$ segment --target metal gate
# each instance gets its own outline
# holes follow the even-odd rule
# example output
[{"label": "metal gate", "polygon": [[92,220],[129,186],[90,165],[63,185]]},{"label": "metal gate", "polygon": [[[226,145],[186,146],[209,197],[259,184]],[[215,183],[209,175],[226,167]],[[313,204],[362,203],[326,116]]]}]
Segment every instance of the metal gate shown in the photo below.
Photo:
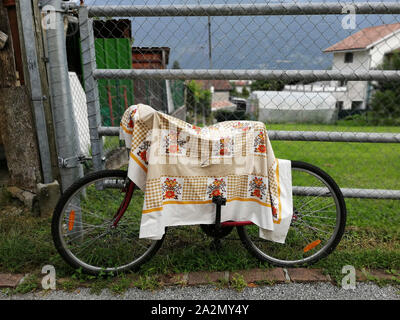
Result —
[{"label": "metal gate", "polygon": [[[286,43],[279,41],[279,37],[269,38],[270,34],[280,35],[279,30],[274,30],[274,22],[285,24],[295,37],[300,35],[293,30],[304,27],[304,35],[312,37],[316,29],[306,29],[316,21],[328,25],[333,22],[337,23],[352,14],[365,20],[370,17],[384,25],[394,25],[400,21],[400,3],[394,2],[322,2],[268,3],[256,1],[252,3],[234,3],[227,1],[223,4],[199,4],[200,0],[184,4],[180,1],[154,3],[150,1],[135,5],[139,1],[125,1],[126,5],[114,5],[114,1],[92,0],[79,7],[79,21],[85,91],[86,91],[91,146],[94,169],[99,170],[103,168],[103,136],[118,136],[120,127],[107,127],[102,124],[98,85],[99,79],[112,79],[140,81],[179,80],[183,81],[192,80],[236,80],[259,81],[270,80],[274,83],[286,83],[286,90],[308,92],[307,85],[323,84],[313,90],[317,93],[324,90],[324,83],[348,83],[365,82],[371,84],[391,82],[400,83],[400,71],[381,68],[336,69],[326,70],[279,68],[280,64],[284,66],[290,64],[288,57],[293,60],[300,59],[301,55],[293,55],[290,48],[286,49]],[[203,68],[111,69],[97,69],[93,20],[110,19],[114,17],[133,19],[137,28],[146,28],[146,19],[154,19],[164,26],[176,23],[175,28],[165,29],[158,32],[166,32],[170,38],[174,37],[174,43],[180,44],[180,38],[187,38],[189,19],[202,19],[204,41],[204,51],[205,63],[198,63]],[[212,50],[226,43],[222,37],[213,39],[214,32],[223,32],[227,39],[235,27],[239,28],[236,34],[244,33],[245,45],[251,47],[247,52],[255,52],[258,45],[254,34],[261,29],[270,44],[276,44],[277,55],[283,57],[270,68],[261,64],[256,68],[248,68],[245,60],[251,56],[241,57],[239,46],[236,53],[226,49],[225,65],[218,66],[218,57],[212,56]],[[322,142],[394,143],[397,148],[400,139],[400,133],[392,132],[355,132],[294,130],[269,130],[270,140]],[[342,188],[345,197],[355,198],[400,199],[400,190],[386,189]],[[343,53],[345,60],[354,57],[345,53],[356,53],[363,50],[355,47],[353,51],[345,49],[335,51],[338,55]],[[195,47],[188,44],[186,50],[196,56]],[[235,58],[239,62],[231,68],[223,67],[233,62]],[[311,53],[309,57],[303,57],[311,66],[313,58]],[[384,41],[389,41],[389,36],[397,34],[396,28]],[[302,42],[305,48],[314,41]],[[173,30],[181,30],[182,34],[173,34]],[[282,38],[291,39],[288,35],[281,33]],[[352,33],[348,30],[344,30],[344,36]],[[324,37],[329,38],[329,32],[325,32]],[[304,97],[313,96],[302,93]],[[355,110],[359,104],[354,103]],[[157,22],[150,25],[155,27]]]}]

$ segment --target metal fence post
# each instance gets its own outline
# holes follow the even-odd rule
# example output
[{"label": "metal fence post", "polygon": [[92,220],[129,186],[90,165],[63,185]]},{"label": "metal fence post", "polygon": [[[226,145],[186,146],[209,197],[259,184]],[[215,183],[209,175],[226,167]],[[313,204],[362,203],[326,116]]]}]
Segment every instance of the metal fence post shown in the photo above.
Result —
[{"label": "metal fence post", "polygon": [[35,122],[41,161],[43,180],[45,184],[53,182],[52,168],[51,165],[49,142],[46,126],[46,122],[43,103],[43,97],[38,66],[38,58],[36,48],[36,42],[32,40],[35,39],[33,15],[32,5],[31,1],[21,1],[19,5],[20,7],[21,17],[23,17],[24,21],[22,28],[23,39],[28,63],[28,70],[32,101],[34,109]]},{"label": "metal fence post", "polygon": [[101,170],[104,168],[103,157],[103,144],[98,129],[101,125],[101,121],[98,88],[97,81],[94,77],[94,71],[96,68],[96,62],[93,29],[93,21],[88,18],[88,10],[86,6],[81,6],[79,12],[79,18],[81,42],[82,58],[83,65],[84,83],[86,95],[88,115],[89,129],[92,153],[93,166],[95,171]]},{"label": "metal fence post", "polygon": [[49,0],[41,2],[43,9],[49,12],[51,24],[46,29],[48,49],[49,71],[51,94],[51,99],[55,129],[57,150],[60,170],[62,189],[64,191],[83,174],[82,165],[79,163],[78,158],[80,151],[76,125],[73,110],[73,105],[70,85],[68,69],[66,49],[66,41],[64,31],[64,19],[66,3],[60,0]]}]

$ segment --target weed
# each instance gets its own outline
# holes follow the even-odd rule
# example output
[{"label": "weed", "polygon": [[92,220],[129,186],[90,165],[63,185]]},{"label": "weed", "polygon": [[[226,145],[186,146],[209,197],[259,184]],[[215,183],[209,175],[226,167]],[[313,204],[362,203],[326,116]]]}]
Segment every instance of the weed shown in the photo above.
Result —
[{"label": "weed", "polygon": [[13,292],[12,289],[8,288],[2,288],[1,290],[0,288],[0,293],[6,296],[10,296]]},{"label": "weed", "polygon": [[108,288],[110,281],[111,280],[103,279],[96,279],[96,280],[91,282],[90,285],[90,292],[91,294],[100,295],[103,290]]},{"label": "weed", "polygon": [[62,290],[66,291],[71,292],[77,288],[79,284],[77,281],[68,279],[67,280],[61,281],[58,284],[58,285]]},{"label": "weed", "polygon": [[241,274],[237,273],[235,273],[232,278],[231,282],[230,283],[232,288],[239,292],[243,291],[243,289],[247,286],[247,282],[246,282]]},{"label": "weed", "polygon": [[269,280],[263,279],[265,280],[255,281],[253,282],[257,285],[264,286],[271,286],[275,284],[275,281],[271,280]]},{"label": "weed", "polygon": [[221,289],[226,288],[229,286],[229,280],[225,279],[226,278],[221,278],[214,282],[211,282],[211,284],[215,285],[217,289]]},{"label": "weed", "polygon": [[110,286],[110,290],[115,294],[121,294],[125,293],[127,289],[131,286],[131,279],[130,279],[124,275],[123,275],[113,283]]},{"label": "weed", "polygon": [[134,286],[142,290],[147,290],[154,291],[159,288],[160,288],[160,284],[158,280],[155,276],[140,276],[138,280],[134,281]]},{"label": "weed", "polygon": [[97,278],[101,278],[103,276],[99,275],[97,276],[93,275],[85,274],[82,269],[83,268],[79,268],[75,270],[71,277],[72,279],[80,282],[81,283],[87,282],[88,281],[93,280]]},{"label": "weed", "polygon": [[13,293],[25,294],[28,293],[35,291],[39,289],[39,283],[38,276],[34,274],[31,274],[26,277],[22,283],[21,283],[15,288]]},{"label": "weed", "polygon": [[389,279],[383,279],[372,275],[368,272],[367,272],[365,268],[362,268],[361,270],[364,276],[366,277],[367,281],[369,281],[373,282],[379,286],[382,287],[386,285],[395,283],[400,284],[400,279],[393,276]]}]

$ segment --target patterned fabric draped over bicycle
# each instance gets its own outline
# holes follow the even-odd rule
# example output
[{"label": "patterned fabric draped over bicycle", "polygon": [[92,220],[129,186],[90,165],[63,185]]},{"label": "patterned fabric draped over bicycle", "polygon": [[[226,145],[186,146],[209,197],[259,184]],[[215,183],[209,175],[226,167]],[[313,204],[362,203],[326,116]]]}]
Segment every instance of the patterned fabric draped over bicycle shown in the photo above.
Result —
[{"label": "patterned fabric draped over bicycle", "polygon": [[128,176],[145,194],[139,238],[161,239],[167,226],[206,224],[215,223],[216,207],[211,198],[220,195],[227,199],[226,206],[221,207],[221,221],[250,221],[259,226],[261,238],[277,242],[284,243],[292,216],[291,162],[287,160],[278,160],[274,155],[265,126],[262,122],[248,121],[228,121],[201,128],[155,110],[149,106],[140,104],[129,107],[125,112],[120,125],[120,136],[130,150]]}]

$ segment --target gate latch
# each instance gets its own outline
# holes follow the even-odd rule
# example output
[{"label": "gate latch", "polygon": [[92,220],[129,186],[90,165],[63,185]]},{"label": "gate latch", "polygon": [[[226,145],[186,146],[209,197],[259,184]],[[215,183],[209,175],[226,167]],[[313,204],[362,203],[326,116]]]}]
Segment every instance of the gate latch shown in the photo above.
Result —
[{"label": "gate latch", "polygon": [[91,158],[84,155],[79,155],[74,157],[64,158],[58,157],[58,164],[60,168],[74,168],[85,161],[90,160],[91,160]]}]

